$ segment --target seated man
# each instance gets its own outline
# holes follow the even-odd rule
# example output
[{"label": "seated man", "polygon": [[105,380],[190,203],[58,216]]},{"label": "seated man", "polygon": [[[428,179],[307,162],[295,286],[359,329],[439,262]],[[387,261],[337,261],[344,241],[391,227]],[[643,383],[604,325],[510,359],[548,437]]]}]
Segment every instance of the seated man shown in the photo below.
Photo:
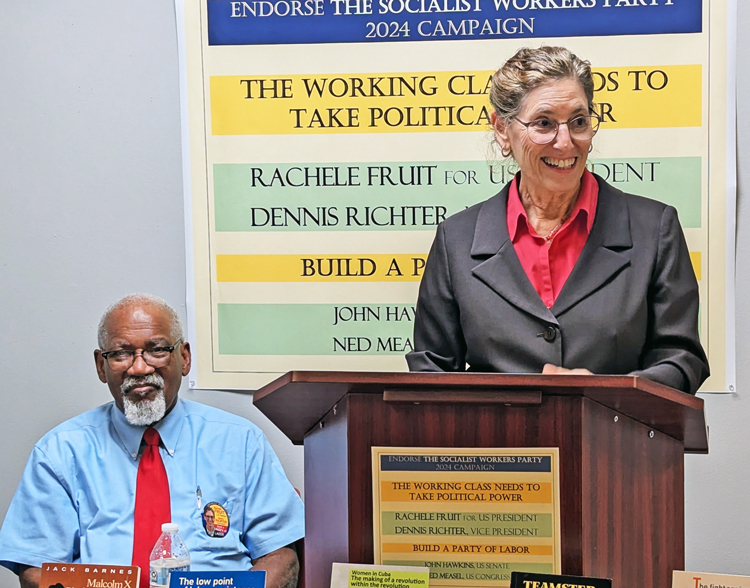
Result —
[{"label": "seated man", "polygon": [[[293,543],[304,536],[303,506],[263,433],[247,420],[208,406],[177,398],[181,380],[190,371],[191,353],[176,312],[157,296],[135,294],[122,299],[107,310],[99,325],[99,348],[94,353],[98,378],[108,385],[114,401],[65,422],[51,430],[35,445],[0,532],[0,563],[19,575],[22,587],[38,587],[43,561],[141,566],[141,587],[148,587],[148,559],[163,522],[175,521],[190,553],[192,570],[240,570],[249,568],[267,570],[267,587],[296,587],[299,566]],[[204,517],[208,505],[213,517],[208,524]]]}]

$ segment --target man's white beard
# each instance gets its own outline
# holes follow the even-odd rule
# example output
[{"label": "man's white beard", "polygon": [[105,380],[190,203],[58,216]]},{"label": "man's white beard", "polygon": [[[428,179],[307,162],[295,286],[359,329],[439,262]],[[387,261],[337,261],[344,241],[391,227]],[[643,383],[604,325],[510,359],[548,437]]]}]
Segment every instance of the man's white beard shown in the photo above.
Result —
[{"label": "man's white beard", "polygon": [[[166,402],[164,392],[164,379],[158,374],[154,373],[140,378],[130,376],[126,377],[121,386],[124,414],[127,421],[133,426],[147,426],[160,421],[166,414]],[[144,385],[151,385],[159,389],[153,400],[142,399],[135,401],[127,394],[131,389]]]}]

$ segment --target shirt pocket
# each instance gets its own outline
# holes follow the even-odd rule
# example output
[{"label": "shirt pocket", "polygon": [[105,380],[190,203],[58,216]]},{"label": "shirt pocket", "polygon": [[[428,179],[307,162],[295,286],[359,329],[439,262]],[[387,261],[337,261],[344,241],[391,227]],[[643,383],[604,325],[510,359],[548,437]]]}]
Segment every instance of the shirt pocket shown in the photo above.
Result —
[{"label": "shirt pocket", "polygon": [[[240,520],[234,520],[240,518],[234,511],[235,499],[230,498],[224,501],[215,500],[204,504],[202,509],[194,511],[192,518],[193,534],[196,549],[202,551],[236,553],[246,551],[240,540]],[[219,507],[214,509],[215,513],[215,532],[210,536],[204,524],[204,509],[209,505],[215,505]],[[225,521],[221,514],[221,510],[226,514]]]}]

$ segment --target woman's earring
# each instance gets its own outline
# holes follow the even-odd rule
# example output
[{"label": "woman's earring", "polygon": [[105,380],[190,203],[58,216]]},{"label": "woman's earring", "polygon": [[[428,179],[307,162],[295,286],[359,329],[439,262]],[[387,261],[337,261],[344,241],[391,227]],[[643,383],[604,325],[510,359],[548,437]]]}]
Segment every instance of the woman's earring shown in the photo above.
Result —
[{"label": "woman's earring", "polygon": [[512,155],[512,151],[510,148],[506,149],[502,147],[501,148],[501,154],[503,158],[508,158]]}]

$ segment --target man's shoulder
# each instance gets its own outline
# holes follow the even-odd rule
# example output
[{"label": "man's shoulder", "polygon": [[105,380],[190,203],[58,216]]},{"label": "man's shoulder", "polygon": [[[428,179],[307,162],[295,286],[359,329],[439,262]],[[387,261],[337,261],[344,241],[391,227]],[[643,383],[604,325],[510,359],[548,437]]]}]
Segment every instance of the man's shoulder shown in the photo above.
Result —
[{"label": "man's shoulder", "polygon": [[49,436],[54,436],[77,431],[86,430],[97,429],[104,425],[108,425],[110,421],[110,413],[113,402],[110,402],[75,416],[59,424],[50,430],[43,438]]},{"label": "man's shoulder", "polygon": [[254,435],[262,434],[261,429],[247,419],[215,407],[191,400],[184,399],[180,399],[184,406],[184,417],[190,419],[203,421],[208,424],[212,423],[230,427],[250,432]]},{"label": "man's shoulder", "polygon": [[110,412],[114,402],[110,402],[73,417],[59,424],[46,433],[36,444],[38,449],[46,450],[61,443],[74,442],[80,439],[109,435]]}]

